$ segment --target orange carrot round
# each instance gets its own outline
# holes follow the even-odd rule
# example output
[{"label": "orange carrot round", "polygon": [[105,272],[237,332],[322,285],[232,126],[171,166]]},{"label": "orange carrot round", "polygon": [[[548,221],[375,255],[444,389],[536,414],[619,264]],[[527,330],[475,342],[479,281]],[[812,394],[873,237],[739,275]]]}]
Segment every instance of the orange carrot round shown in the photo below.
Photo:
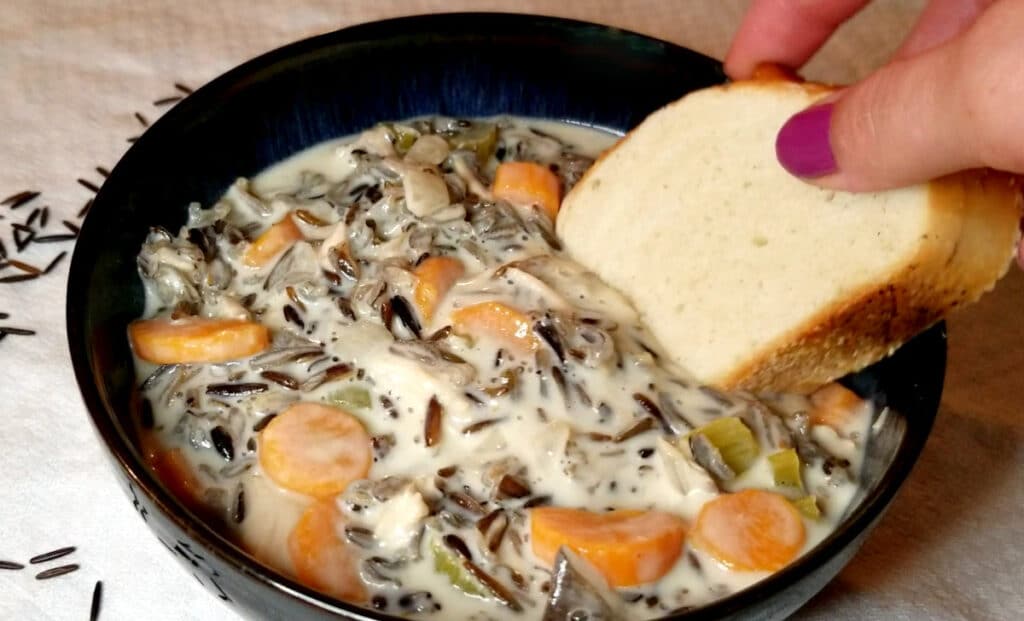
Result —
[{"label": "orange carrot round", "polygon": [[522,206],[538,205],[554,223],[560,206],[560,183],[558,178],[550,169],[540,164],[529,162],[506,162],[499,165],[496,171],[492,191],[496,197],[504,199],[514,204]]},{"label": "orange carrot round", "polygon": [[690,539],[692,544],[732,569],[742,571],[775,571],[787,565],[798,555],[806,540],[804,523],[797,509],[782,495],[772,492],[751,489],[720,496],[705,504],[698,515]]},{"label": "orange carrot round", "polygon": [[330,596],[358,604],[366,601],[367,593],[358,573],[356,555],[339,533],[343,527],[341,515],[333,500],[322,500],[314,503],[305,511],[289,535],[287,543],[289,556],[294,566],[296,575],[299,581]]},{"label": "orange carrot round", "polygon": [[475,338],[484,335],[496,339],[503,345],[521,352],[535,351],[539,343],[533,333],[529,316],[515,308],[500,302],[492,302],[479,303],[457,309],[451,315],[453,331],[457,334]]},{"label": "orange carrot round", "polygon": [[135,321],[129,325],[129,337],[133,350],[141,359],[158,364],[194,363],[216,363],[240,359],[264,351],[270,344],[269,330],[259,323],[235,319],[212,319],[191,317],[177,320],[163,318]]},{"label": "orange carrot round", "polygon": [[613,587],[624,587],[654,582],[666,574],[674,565],[682,552],[686,528],[682,519],[672,514],[656,511],[618,510],[605,513],[599,513],[569,508],[543,507],[530,510],[530,529],[533,553],[547,564],[552,564],[560,546],[567,546],[592,564]]},{"label": "orange carrot round", "polygon": [[429,322],[441,300],[465,271],[463,265],[457,258],[441,256],[436,257],[429,257],[423,261],[415,268],[414,273],[416,280],[413,295],[415,303],[424,321]]},{"label": "orange carrot round", "polygon": [[245,264],[252,267],[258,267],[266,264],[275,257],[286,250],[297,241],[303,239],[302,233],[292,218],[291,214],[287,214],[283,219],[271,226],[252,242],[244,252],[242,259]]},{"label": "orange carrot round", "polygon": [[355,417],[341,409],[316,403],[301,402],[291,406],[273,419],[260,435],[260,463],[263,470],[275,483],[287,489],[319,498],[330,497],[341,493],[352,481],[366,477],[372,462],[371,439],[361,424]]},{"label": "orange carrot round", "polygon": [[864,402],[857,394],[837,383],[830,383],[820,388],[809,396],[811,407],[809,418],[811,423],[817,425],[827,425],[837,429],[842,429],[850,422],[851,418]]}]

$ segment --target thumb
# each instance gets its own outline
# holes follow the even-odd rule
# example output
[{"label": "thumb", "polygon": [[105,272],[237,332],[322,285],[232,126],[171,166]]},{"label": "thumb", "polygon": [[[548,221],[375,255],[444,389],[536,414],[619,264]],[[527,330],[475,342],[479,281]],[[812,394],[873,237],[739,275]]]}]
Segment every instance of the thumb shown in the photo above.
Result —
[{"label": "thumb", "polygon": [[780,163],[791,173],[825,187],[857,191],[875,190],[914,184],[962,169],[986,166],[1024,173],[1024,115],[1018,102],[1024,101],[1024,80],[1020,80],[1020,60],[1024,55],[1018,28],[1024,21],[1024,2],[1010,2],[1018,8],[1016,15],[999,15],[995,7],[982,16],[968,32],[922,54],[891,63],[854,86],[791,118],[781,129],[775,145]]}]

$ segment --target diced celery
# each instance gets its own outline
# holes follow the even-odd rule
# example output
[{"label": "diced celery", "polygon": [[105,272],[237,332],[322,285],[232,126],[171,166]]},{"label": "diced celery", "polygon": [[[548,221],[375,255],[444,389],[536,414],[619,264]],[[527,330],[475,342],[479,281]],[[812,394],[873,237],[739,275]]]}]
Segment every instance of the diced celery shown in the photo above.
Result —
[{"label": "diced celery", "polygon": [[812,520],[816,520],[820,518],[821,512],[818,506],[816,497],[812,495],[808,495],[790,501],[802,515]]},{"label": "diced celery", "polygon": [[326,401],[338,407],[345,409],[366,409],[370,408],[372,403],[370,394],[368,390],[362,387],[352,385],[330,393],[326,397]]},{"label": "diced celery", "polygon": [[410,149],[419,137],[420,133],[410,127],[399,124],[388,124],[386,123],[382,125],[387,128],[393,136],[393,145],[395,149],[399,154],[403,154]]},{"label": "diced celery", "polygon": [[779,487],[786,487],[802,491],[803,485],[801,471],[801,463],[798,455],[795,449],[790,448],[779,451],[768,456],[768,460],[772,468],[775,485]]},{"label": "diced celery", "polygon": [[432,533],[429,544],[434,561],[435,570],[446,576],[453,586],[464,593],[480,597],[488,597],[493,593],[475,577],[471,571],[466,568],[462,558],[456,552],[445,545],[438,534]]},{"label": "diced celery", "polygon": [[494,123],[476,122],[456,134],[446,137],[452,150],[467,150],[475,152],[478,161],[482,164],[486,162],[494,152],[497,144],[498,132],[497,127]]},{"label": "diced celery", "polygon": [[737,475],[747,470],[755,460],[760,452],[760,447],[751,430],[737,417],[722,417],[704,425],[693,432],[701,435],[717,449],[726,465]]}]

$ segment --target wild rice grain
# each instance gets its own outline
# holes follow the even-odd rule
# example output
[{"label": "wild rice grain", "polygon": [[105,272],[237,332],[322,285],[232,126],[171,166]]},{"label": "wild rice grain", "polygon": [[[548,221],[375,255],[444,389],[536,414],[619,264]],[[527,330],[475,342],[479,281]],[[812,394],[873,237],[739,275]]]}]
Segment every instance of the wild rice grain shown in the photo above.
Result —
[{"label": "wild rice grain", "polygon": [[24,224],[26,226],[31,227],[39,216],[41,212],[41,208],[35,208],[30,214],[26,220]]},{"label": "wild rice grain", "polygon": [[181,92],[187,95],[194,93],[193,89],[181,83],[174,83],[174,87]]},{"label": "wild rice grain", "polygon": [[246,514],[246,510],[244,488],[241,484],[239,484],[237,493],[232,511],[232,517],[235,522],[240,524],[244,521]]},{"label": "wild rice grain", "polygon": [[54,270],[67,255],[67,251],[62,251],[49,263],[43,271],[44,274],[47,274]]},{"label": "wild rice grain", "polygon": [[253,426],[253,431],[257,433],[261,432],[277,415],[276,413],[272,413],[265,416],[258,421]]},{"label": "wild rice grain", "polygon": [[7,197],[2,201],[0,201],[0,205],[8,206],[13,210],[22,206],[40,196],[40,192],[34,191],[23,191]]},{"label": "wild rice grain", "polygon": [[295,378],[287,374],[270,370],[259,373],[262,378],[272,382],[290,390],[297,390],[300,385],[299,381]]},{"label": "wild rice grain", "polygon": [[26,273],[39,275],[44,271],[39,268],[34,266],[15,259],[8,260],[8,264]]},{"label": "wild rice grain", "polygon": [[28,561],[32,564],[38,564],[61,558],[70,554],[76,551],[76,546],[67,546],[34,556]]},{"label": "wild rice grain", "polygon": [[33,336],[37,333],[32,330],[20,328],[4,326],[0,326],[0,334],[8,335],[7,334],[19,336]]},{"label": "wild rice grain", "polygon": [[78,183],[87,189],[95,193],[99,192],[100,188],[90,181],[86,179],[82,178],[78,178],[77,181]]},{"label": "wild rice grain", "polygon": [[0,570],[20,570],[24,568],[24,565],[13,561],[0,560]]},{"label": "wild rice grain", "polygon": [[77,214],[77,218],[81,218],[85,216],[91,208],[93,203],[93,199],[86,200],[86,202]]},{"label": "wild rice grain", "polygon": [[33,242],[38,244],[41,243],[57,243],[75,240],[78,237],[74,234],[52,234],[54,235],[49,235],[34,237]]},{"label": "wild rice grain", "polygon": [[26,232],[22,229],[18,228],[19,225],[13,225],[14,228],[13,235],[17,251],[21,252],[32,242],[36,235],[35,231],[30,230]]},{"label": "wild rice grain", "polygon": [[48,225],[50,212],[48,206],[43,206],[40,217],[40,228],[44,228]]},{"label": "wild rice grain", "polygon": [[69,564],[52,568],[36,574],[35,578],[38,580],[45,580],[65,575],[78,570],[80,566],[77,564]]},{"label": "wild rice grain", "polygon": [[108,178],[110,175],[110,171],[107,169],[101,166],[96,166],[98,167],[95,167],[96,172],[105,178]]},{"label": "wild rice grain", "polygon": [[394,315],[398,317],[403,324],[417,339],[421,338],[421,325],[405,299],[400,296],[393,296],[390,301],[390,305]]},{"label": "wild rice grain", "polygon": [[227,383],[209,384],[204,392],[208,395],[227,396],[247,396],[264,392],[268,389],[268,385],[263,383],[241,383],[235,384]]},{"label": "wild rice grain", "polygon": [[80,228],[67,220],[62,220],[62,224],[70,231],[76,235],[80,234]]},{"label": "wild rice grain", "polygon": [[427,447],[435,446],[441,440],[442,426],[442,417],[443,409],[436,396],[432,396],[428,404],[425,420],[424,440]]},{"label": "wild rice grain", "polygon": [[102,581],[97,581],[94,587],[92,595],[89,621],[98,621],[102,603],[103,585]]},{"label": "wild rice grain", "polygon": [[286,320],[296,325],[301,329],[305,329],[305,324],[299,315],[298,311],[293,306],[286,304],[283,308],[283,314]]},{"label": "wild rice grain", "polygon": [[0,284],[8,284],[26,281],[35,279],[40,276],[37,274],[19,274],[21,275],[16,275],[4,277],[0,278]]},{"label": "wild rice grain", "polygon": [[183,98],[180,96],[175,95],[159,99],[153,102],[152,105],[158,107],[169,105],[177,102],[182,100]]},{"label": "wild rice grain", "polygon": [[234,457],[234,445],[233,440],[229,432],[222,426],[219,425],[210,430],[210,437],[217,452],[228,462],[232,461]]},{"label": "wild rice grain", "polygon": [[150,124],[147,118],[138,112],[134,112],[134,116],[139,123],[144,127],[149,127]]}]

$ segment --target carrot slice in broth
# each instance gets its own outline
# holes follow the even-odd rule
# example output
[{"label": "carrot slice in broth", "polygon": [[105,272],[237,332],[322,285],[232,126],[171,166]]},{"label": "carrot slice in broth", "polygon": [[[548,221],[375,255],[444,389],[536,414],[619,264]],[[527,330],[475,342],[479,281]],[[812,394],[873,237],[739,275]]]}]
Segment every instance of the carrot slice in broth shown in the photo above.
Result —
[{"label": "carrot slice in broth", "polygon": [[537,205],[555,222],[560,206],[560,183],[558,177],[548,167],[532,162],[506,162],[499,165],[496,171],[492,191],[494,195],[517,205],[524,206]]},{"label": "carrot slice in broth", "polygon": [[429,322],[432,318],[437,307],[442,299],[464,272],[463,264],[456,258],[440,256],[426,258],[415,268],[414,273],[416,280],[413,295],[415,303],[424,321]]},{"label": "carrot slice in broth", "polygon": [[352,481],[366,477],[372,462],[371,439],[358,419],[342,409],[316,403],[301,402],[293,405],[274,418],[260,434],[259,456],[262,469],[275,483],[284,488],[318,498],[330,497],[341,493]]},{"label": "carrot slice in broth", "polygon": [[783,496],[773,492],[750,489],[717,497],[705,504],[698,515],[691,536],[691,543],[732,569],[742,571],[775,571],[787,565],[798,555],[806,540],[805,525],[797,509]]},{"label": "carrot slice in broth", "polygon": [[258,323],[244,320],[191,317],[177,320],[163,318],[135,321],[129,325],[129,337],[133,350],[141,359],[158,364],[196,363],[219,363],[247,357],[265,350],[270,345],[270,334],[268,328]]},{"label": "carrot slice in broth", "polygon": [[289,556],[293,563],[297,579],[312,588],[334,597],[358,604],[366,601],[367,593],[358,571],[356,554],[341,535],[343,527],[342,518],[333,499],[316,501],[303,514],[289,535],[287,542]]},{"label": "carrot slice in broth", "polygon": [[529,316],[515,308],[500,302],[492,302],[479,303],[457,309],[451,315],[453,329],[456,334],[476,338],[484,335],[496,339],[503,345],[522,353],[535,350],[539,344],[533,333]]},{"label": "carrot slice in broth", "polygon": [[599,513],[569,508],[543,507],[529,510],[532,547],[535,556],[552,565],[559,548],[565,545],[590,562],[613,587],[623,587],[654,582],[670,571],[682,553],[686,529],[682,519],[672,514],[656,511],[618,510],[605,513]]},{"label": "carrot slice in broth", "polygon": [[864,403],[864,402],[857,394],[837,383],[830,383],[820,388],[809,396],[811,410],[809,414],[810,422],[815,425],[827,425],[840,431],[850,423],[851,419]]},{"label": "carrot slice in broth", "polygon": [[259,267],[267,264],[274,258],[289,248],[297,241],[303,239],[303,235],[290,214],[271,226],[252,242],[244,252],[242,259],[245,264],[252,267]]}]

